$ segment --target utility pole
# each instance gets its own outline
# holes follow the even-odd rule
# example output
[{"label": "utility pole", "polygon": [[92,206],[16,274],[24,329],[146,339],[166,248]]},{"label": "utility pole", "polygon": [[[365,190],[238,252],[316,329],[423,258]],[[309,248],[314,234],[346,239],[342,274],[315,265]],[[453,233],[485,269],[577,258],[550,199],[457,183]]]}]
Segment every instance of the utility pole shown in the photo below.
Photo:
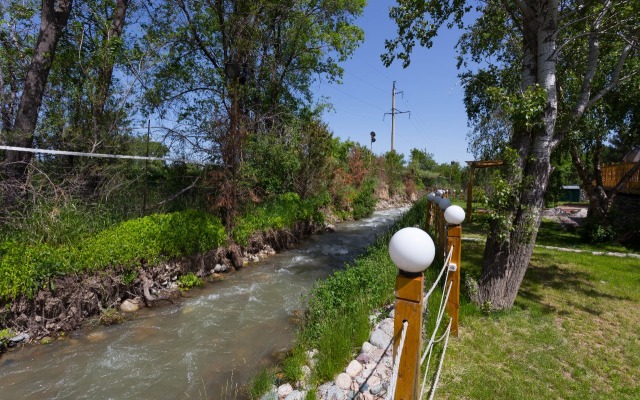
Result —
[{"label": "utility pole", "polygon": [[403,91],[396,91],[396,81],[393,81],[392,90],[392,107],[390,113],[384,113],[385,116],[389,114],[391,115],[391,151],[395,150],[394,149],[395,122],[395,115],[398,114],[409,113],[409,119],[410,117],[410,111],[400,111],[395,108],[395,98],[396,94],[403,94]]}]

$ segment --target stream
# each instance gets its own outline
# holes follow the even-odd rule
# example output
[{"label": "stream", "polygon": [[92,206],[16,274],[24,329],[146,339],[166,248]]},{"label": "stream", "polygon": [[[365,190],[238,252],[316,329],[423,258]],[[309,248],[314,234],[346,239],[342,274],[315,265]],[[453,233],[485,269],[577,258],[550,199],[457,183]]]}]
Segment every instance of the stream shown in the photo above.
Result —
[{"label": "stream", "polygon": [[58,340],[49,345],[30,346],[0,356],[0,399],[243,399],[240,388],[253,377],[260,367],[276,364],[278,354],[290,349],[296,326],[290,321],[293,313],[303,307],[303,298],[318,280],[323,279],[359,254],[407,209],[393,209],[375,212],[371,218],[338,224],[335,233],[315,235],[297,247],[249,265],[235,273],[226,274],[225,279],[186,293],[189,297],[175,304],[138,311],[133,320],[120,325],[91,327],[69,334],[65,340]]}]

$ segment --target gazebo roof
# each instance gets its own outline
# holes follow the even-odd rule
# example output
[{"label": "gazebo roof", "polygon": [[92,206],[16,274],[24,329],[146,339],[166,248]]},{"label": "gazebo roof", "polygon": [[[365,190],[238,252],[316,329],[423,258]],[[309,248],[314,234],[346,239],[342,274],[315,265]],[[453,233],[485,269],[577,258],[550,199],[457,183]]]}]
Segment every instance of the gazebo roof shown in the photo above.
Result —
[{"label": "gazebo roof", "polygon": [[624,162],[636,162],[640,161],[640,146],[638,146],[633,149],[624,156],[623,159]]}]

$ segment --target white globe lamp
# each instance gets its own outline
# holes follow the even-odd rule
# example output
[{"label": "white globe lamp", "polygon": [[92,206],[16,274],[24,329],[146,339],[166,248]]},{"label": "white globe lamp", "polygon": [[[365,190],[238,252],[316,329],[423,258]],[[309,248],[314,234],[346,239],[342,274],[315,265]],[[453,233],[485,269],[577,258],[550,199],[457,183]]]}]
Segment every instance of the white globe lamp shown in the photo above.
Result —
[{"label": "white globe lamp", "polygon": [[413,273],[420,273],[430,266],[433,261],[435,254],[435,246],[433,241],[429,235],[424,231],[420,229],[412,227],[408,227],[396,232],[391,239],[389,245],[389,253],[392,260],[397,267],[404,272]]},{"label": "white globe lamp", "polygon": [[427,200],[431,202],[432,201],[433,201],[435,197],[435,193],[432,192],[427,195]]},{"label": "white globe lamp", "polygon": [[439,206],[443,211],[447,209],[450,205],[451,207],[451,200],[444,198],[439,202]]},{"label": "white globe lamp", "polygon": [[444,217],[448,224],[455,225],[459,225],[464,221],[465,217],[465,212],[461,206],[453,205],[446,208],[444,215]]}]

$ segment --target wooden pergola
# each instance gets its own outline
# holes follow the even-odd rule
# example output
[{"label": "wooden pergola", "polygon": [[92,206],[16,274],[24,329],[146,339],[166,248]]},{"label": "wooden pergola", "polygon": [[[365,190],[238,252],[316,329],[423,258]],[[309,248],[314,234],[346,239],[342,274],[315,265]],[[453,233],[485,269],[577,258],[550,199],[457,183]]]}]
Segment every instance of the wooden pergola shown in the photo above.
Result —
[{"label": "wooden pergola", "polygon": [[472,221],[472,214],[473,208],[472,204],[473,190],[474,178],[476,169],[494,167],[498,166],[503,165],[504,161],[502,160],[481,160],[479,161],[466,161],[466,162],[470,168],[470,175],[467,187],[467,208],[466,213],[468,221]]}]

